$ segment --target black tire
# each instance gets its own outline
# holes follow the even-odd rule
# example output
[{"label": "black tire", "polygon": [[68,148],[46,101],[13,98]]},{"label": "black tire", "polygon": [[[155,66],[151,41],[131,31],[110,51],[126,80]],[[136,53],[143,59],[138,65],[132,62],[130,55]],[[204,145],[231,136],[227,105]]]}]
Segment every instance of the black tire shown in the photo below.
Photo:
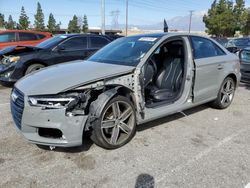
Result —
[{"label": "black tire", "polygon": [[36,64],[38,63],[34,64],[33,64],[28,67],[25,72],[25,75],[30,74],[30,73],[38,70],[45,67],[44,65],[40,64]]},{"label": "black tire", "polygon": [[[233,100],[235,92],[236,87],[236,83],[235,82],[231,77],[227,77],[223,82],[218,93],[217,98],[216,100],[210,103],[210,106],[217,109],[224,109],[230,106]],[[229,84],[230,84],[230,86],[226,85]],[[230,88],[227,88],[228,87]]]},{"label": "black tire", "polygon": [[[105,106],[100,114],[100,117],[99,117],[93,122],[90,124],[92,125],[91,138],[95,144],[103,148],[108,149],[115,149],[120,147],[126,144],[132,139],[135,134],[136,130],[136,118],[135,109],[133,104],[128,98],[121,96],[117,96],[113,98],[105,105]],[[120,110],[118,110],[120,115],[119,116],[113,114],[113,108],[117,103],[119,108],[115,107]],[[123,121],[121,117],[128,116],[126,120]],[[117,136],[113,136],[118,134],[117,139],[111,139],[116,137]],[[124,112],[128,112],[129,113],[124,116]],[[109,128],[104,128],[106,124]],[[111,121],[113,121],[112,126],[110,120]],[[115,119],[115,116],[119,117]],[[112,117],[112,119],[108,118]],[[124,124],[126,125],[128,126],[124,126]],[[115,134],[115,132],[119,133]],[[123,122],[127,121],[126,123]],[[125,129],[123,128],[126,127]]]}]

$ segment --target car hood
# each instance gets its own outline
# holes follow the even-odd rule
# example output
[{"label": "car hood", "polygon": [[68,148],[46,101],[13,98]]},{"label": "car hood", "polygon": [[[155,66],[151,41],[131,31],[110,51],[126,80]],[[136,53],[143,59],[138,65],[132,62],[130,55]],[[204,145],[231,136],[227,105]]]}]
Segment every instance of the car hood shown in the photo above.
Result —
[{"label": "car hood", "polygon": [[39,95],[56,94],[69,89],[83,85],[106,78],[119,75],[128,73],[134,71],[135,67],[96,62],[88,61],[76,60],[78,61],[73,61],[48,67],[44,69],[30,74],[26,76],[16,83],[15,87],[21,91],[26,95]]},{"label": "car hood", "polygon": [[0,56],[8,54],[10,54],[10,53],[15,51],[15,50],[19,52],[19,53],[25,51],[27,51],[27,49],[30,50],[35,50],[42,49],[34,46],[29,46],[15,45],[16,46],[11,46],[4,48],[1,50],[0,51]]}]

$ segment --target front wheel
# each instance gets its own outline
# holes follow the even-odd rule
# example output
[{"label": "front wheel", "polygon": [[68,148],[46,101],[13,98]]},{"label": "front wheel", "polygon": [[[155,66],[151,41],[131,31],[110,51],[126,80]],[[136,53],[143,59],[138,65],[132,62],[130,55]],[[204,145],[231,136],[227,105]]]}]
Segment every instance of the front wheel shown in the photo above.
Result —
[{"label": "front wheel", "polygon": [[104,148],[109,149],[115,149],[120,147],[124,145],[130,141],[134,135],[136,130],[136,120],[135,111],[134,107],[132,103],[128,98],[121,96],[117,96],[110,100],[105,106],[101,113],[100,117],[98,117],[96,121],[94,121],[92,125],[93,131],[92,129],[91,139],[98,145]]},{"label": "front wheel", "polygon": [[223,82],[220,89],[216,100],[211,103],[211,106],[218,109],[224,109],[228,107],[229,107],[233,100],[235,92],[236,87],[236,83],[235,82],[232,78],[228,77],[223,81]]},{"label": "front wheel", "polygon": [[43,66],[45,65],[39,64],[35,63],[37,64],[33,64],[28,67],[25,73],[25,75],[30,74],[30,73],[38,70],[45,67]]}]

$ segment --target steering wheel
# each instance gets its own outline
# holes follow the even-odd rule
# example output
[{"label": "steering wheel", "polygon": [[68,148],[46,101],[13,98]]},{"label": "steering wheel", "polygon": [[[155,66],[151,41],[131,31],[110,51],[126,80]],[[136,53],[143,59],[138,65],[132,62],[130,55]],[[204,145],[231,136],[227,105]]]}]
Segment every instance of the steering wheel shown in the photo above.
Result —
[{"label": "steering wheel", "polygon": [[154,74],[158,73],[157,72],[157,65],[153,57],[153,55],[149,60],[149,64],[151,64],[154,70]]}]

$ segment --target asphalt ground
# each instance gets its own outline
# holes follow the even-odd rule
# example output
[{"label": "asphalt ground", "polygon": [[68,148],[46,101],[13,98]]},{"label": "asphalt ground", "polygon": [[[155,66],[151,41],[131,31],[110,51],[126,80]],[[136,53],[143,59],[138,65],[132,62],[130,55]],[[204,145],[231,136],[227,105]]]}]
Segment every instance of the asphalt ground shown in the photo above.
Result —
[{"label": "asphalt ground", "polygon": [[11,117],[9,103],[9,97],[11,89],[0,86],[0,188],[20,187],[24,188],[29,187],[130,187],[167,187],[174,188],[181,187],[200,188],[204,187],[211,188],[245,188],[250,182],[250,86],[241,84],[237,91],[232,105],[227,110],[215,110],[206,105],[201,106],[185,111],[185,115],[180,113],[139,126],[136,134],[132,141],[123,147],[116,150],[105,150],[93,144],[86,134],[82,147],[64,149],[59,147],[52,151],[43,149],[28,143],[16,129]]}]

